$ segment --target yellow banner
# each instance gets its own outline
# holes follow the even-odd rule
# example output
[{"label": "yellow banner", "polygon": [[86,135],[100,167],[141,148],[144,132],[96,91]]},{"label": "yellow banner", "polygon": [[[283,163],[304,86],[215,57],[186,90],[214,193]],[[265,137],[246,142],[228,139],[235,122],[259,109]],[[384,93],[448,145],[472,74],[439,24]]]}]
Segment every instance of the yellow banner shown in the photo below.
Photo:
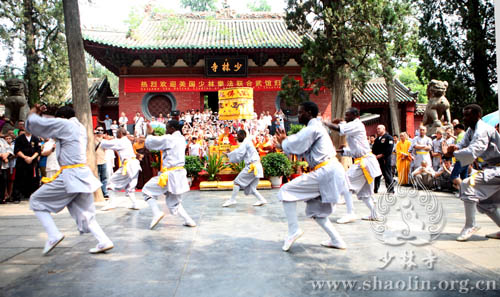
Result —
[{"label": "yellow banner", "polygon": [[224,120],[247,119],[253,119],[254,115],[253,100],[253,88],[234,88],[230,89],[219,90],[219,119]]}]

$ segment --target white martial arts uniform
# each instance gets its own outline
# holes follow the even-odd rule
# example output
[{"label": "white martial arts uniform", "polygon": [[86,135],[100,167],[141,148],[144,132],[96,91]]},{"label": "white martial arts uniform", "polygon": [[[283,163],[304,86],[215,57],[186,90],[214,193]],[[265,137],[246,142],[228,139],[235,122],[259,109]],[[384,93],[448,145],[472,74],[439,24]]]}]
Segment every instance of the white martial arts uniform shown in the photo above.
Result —
[{"label": "white martial arts uniform", "polygon": [[[437,139],[432,140],[432,150],[430,150],[434,153],[440,153],[441,155],[443,154],[442,147],[443,138],[439,139],[435,138]],[[441,165],[441,156],[437,156],[439,157],[432,157],[432,166],[434,171],[438,171],[440,169]]]},{"label": "white martial arts uniform", "polygon": [[[95,218],[95,210],[92,193],[96,191],[101,185],[100,182],[86,165],[82,167],[64,169],[54,181],[43,185],[30,196],[30,208],[35,211],[45,211],[57,213],[67,206],[70,213],[77,223],[80,232],[89,232],[88,227],[88,223]],[[86,146],[87,140],[85,128],[80,124],[76,118],[67,119],[55,118],[43,118],[35,114],[31,114],[26,121],[26,129],[34,135],[45,138],[52,138],[56,139],[56,152],[58,161],[60,166],[64,166],[76,164],[86,164]]]},{"label": "white martial arts uniform", "polygon": [[[109,140],[103,139],[101,142],[101,148],[117,151],[121,162],[121,167],[113,173],[107,184],[107,189],[115,191],[125,189],[127,196],[135,193],[135,189],[138,181],[139,171],[141,171],[140,162],[136,158],[131,141],[124,135],[122,138]],[[126,174],[123,174],[125,162],[126,164]]]},{"label": "white martial arts uniform", "polygon": [[[181,207],[182,194],[190,190],[187,178],[187,171],[183,168],[167,171],[168,177],[167,183],[165,187],[161,187],[158,183],[161,173],[157,176],[150,179],[143,188],[142,192],[146,201],[162,195],[166,195],[166,204],[172,214],[176,215]],[[163,158],[162,163],[163,168],[167,169],[177,167],[183,167],[185,163],[185,157],[186,141],[183,135],[178,130],[170,135],[166,134],[162,136],[147,136],[145,143],[145,147],[150,150],[158,150],[162,151]]]},{"label": "white martial arts uniform", "polygon": [[[423,137],[418,136],[413,139],[411,146],[410,145],[409,152],[413,154],[411,155],[415,158],[414,159],[411,165],[411,172],[412,172],[417,168],[421,166],[421,162],[425,160],[426,161],[428,165],[432,166],[430,151],[432,148],[433,142],[432,144],[432,139],[427,136],[424,135]],[[420,149],[415,149],[414,147],[415,145],[426,146],[430,147],[430,150]]]},{"label": "white martial arts uniform", "polygon": [[307,203],[306,212],[307,216],[312,217],[326,218],[333,212],[332,205],[336,204],[340,196],[348,190],[348,184],[346,174],[343,167],[335,157],[336,151],[326,130],[318,119],[314,118],[309,121],[308,125],[296,134],[290,136],[285,139],[282,144],[283,151],[288,154],[294,154],[301,158],[305,158],[311,169],[323,162],[330,160],[329,163],[309,173],[302,175],[283,185],[280,189],[278,196],[280,201],[288,202],[297,201],[304,201]]},{"label": "white martial arts uniform", "polygon": [[[95,208],[92,194],[102,185],[86,164],[86,155],[87,135],[84,126],[74,117],[70,119],[52,118],[43,118],[35,114],[29,114],[25,124],[26,130],[34,135],[45,138],[52,138],[56,140],[56,156],[63,171],[52,181],[43,185],[30,196],[30,207],[41,221],[49,236],[48,244],[62,240],[63,236],[56,227],[50,212],[58,213],[66,206],[70,214],[75,219],[79,232],[84,233],[91,232],[99,242],[96,250],[111,248],[113,245],[109,238],[105,235],[95,218]],[[67,168],[63,167],[79,164],[81,167]]]},{"label": "white martial arts uniform", "polygon": [[[347,174],[351,191],[357,194],[358,199],[371,198],[374,193],[374,179],[382,174],[380,167],[375,155],[371,154],[371,149],[368,141],[366,137],[366,129],[363,123],[357,118],[349,123],[340,123],[339,125],[340,131],[339,132],[341,136],[345,135],[348,147],[343,148],[343,155],[351,157],[355,159],[355,161],[348,169]],[[370,183],[366,176],[367,174],[371,177]],[[361,167],[364,166],[365,170]]]},{"label": "white martial arts uniform", "polygon": [[466,166],[472,163],[477,159],[482,169],[478,171],[462,181],[460,189],[460,196],[462,200],[466,200],[478,202],[478,209],[483,212],[496,210],[500,205],[500,135],[495,129],[480,119],[473,130],[469,127],[464,137],[458,145],[459,150],[454,152],[455,158],[460,162],[462,166]]},{"label": "white martial arts uniform", "polygon": [[[252,193],[257,187],[260,178],[263,178],[263,170],[259,155],[257,151],[254,146],[250,137],[246,137],[239,147],[233,151],[227,154],[228,158],[231,163],[238,163],[244,160],[245,166],[241,172],[238,175],[234,181],[234,183],[240,186],[240,188],[244,189],[245,194],[248,195]],[[254,171],[249,172],[251,164],[255,164],[254,165],[258,174],[255,175]]]}]

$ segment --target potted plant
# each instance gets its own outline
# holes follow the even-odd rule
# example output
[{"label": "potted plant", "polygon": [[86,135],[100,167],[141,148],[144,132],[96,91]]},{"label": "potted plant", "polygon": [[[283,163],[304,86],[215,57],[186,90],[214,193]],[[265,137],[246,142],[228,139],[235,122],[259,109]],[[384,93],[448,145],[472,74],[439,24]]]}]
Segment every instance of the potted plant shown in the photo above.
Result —
[{"label": "potted plant", "polygon": [[217,174],[222,170],[229,167],[229,165],[224,163],[223,158],[222,156],[218,156],[218,155],[214,153],[209,155],[205,169],[208,175],[208,180],[211,181],[215,181],[217,178]]},{"label": "potted plant", "polygon": [[298,124],[291,124],[289,131],[287,133],[288,136],[298,133],[300,130],[304,128],[304,125]]},{"label": "potted plant", "polygon": [[290,177],[290,179],[293,179],[299,176],[306,171],[308,167],[308,163],[304,161],[300,161],[298,160],[292,162],[292,173]]},{"label": "potted plant", "polygon": [[191,187],[193,179],[193,178],[197,178],[199,173],[203,170],[203,166],[199,157],[195,156],[186,156],[185,159],[185,164],[184,166],[187,172],[187,176]]},{"label": "potted plant", "polygon": [[271,183],[272,187],[276,188],[281,186],[282,180],[282,176],[288,176],[291,172],[291,163],[285,154],[281,153],[270,153],[262,158],[261,162],[264,170],[264,174],[270,178]]}]

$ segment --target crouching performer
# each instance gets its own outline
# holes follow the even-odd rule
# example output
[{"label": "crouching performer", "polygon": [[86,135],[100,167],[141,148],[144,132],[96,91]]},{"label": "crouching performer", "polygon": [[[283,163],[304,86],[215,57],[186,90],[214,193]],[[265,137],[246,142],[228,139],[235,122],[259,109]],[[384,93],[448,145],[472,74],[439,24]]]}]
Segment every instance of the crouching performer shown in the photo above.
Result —
[{"label": "crouching performer", "polygon": [[335,149],[325,128],[317,117],[318,111],[317,105],[313,102],[308,101],[300,104],[298,110],[299,122],[307,126],[295,135],[287,137],[285,132],[281,129],[275,136],[276,145],[282,148],[286,154],[297,154],[299,158],[304,157],[313,171],[303,175],[282,186],[278,194],[279,200],[283,202],[284,211],[288,221],[288,235],[285,239],[282,249],[287,252],[292,245],[304,232],[299,229],[296,209],[296,201],[306,201],[306,215],[313,218],[326,232],[331,239],[320,244],[332,248],[345,249],[346,245],[327,217],[332,213],[340,195],[348,191],[348,184],[346,174],[343,167],[336,158]]},{"label": "crouching performer", "polygon": [[147,127],[147,137],[145,143],[146,148],[150,150],[158,150],[162,152],[162,169],[158,176],[154,177],[148,181],[142,190],[145,199],[151,208],[153,213],[153,218],[149,229],[153,229],[165,215],[160,209],[155,198],[164,194],[166,198],[166,204],[171,214],[179,216],[184,219],[184,226],[193,227],[197,225],[188,214],[181,204],[182,194],[190,190],[187,179],[186,170],[184,169],[185,159],[186,141],[184,137],[180,132],[181,126],[178,121],[172,120],[167,123],[166,130],[166,134],[162,136],[153,136],[153,129],[149,124]]},{"label": "crouching performer", "polygon": [[249,136],[248,138],[244,130],[239,130],[237,133],[237,138],[241,145],[233,151],[226,154],[230,162],[234,163],[245,162],[245,166],[241,172],[238,175],[234,181],[233,191],[230,199],[224,202],[223,207],[227,207],[236,204],[236,197],[240,189],[243,188],[246,195],[252,194],[259,200],[252,205],[257,206],[261,206],[267,203],[267,200],[258,192],[257,188],[260,178],[263,178],[263,169],[261,164],[259,155]]},{"label": "crouching performer", "polygon": [[43,250],[43,254],[47,254],[63,240],[64,236],[57,227],[50,213],[57,213],[67,207],[70,214],[75,220],[81,233],[92,233],[98,241],[97,246],[89,250],[90,253],[100,253],[113,248],[113,244],[103,231],[96,220],[93,193],[102,185],[86,164],[87,133],[83,125],[78,121],[72,108],[67,106],[60,108],[56,113],[54,118],[44,118],[40,116],[46,107],[37,105],[31,109],[26,122],[26,129],[32,134],[40,137],[56,139],[56,155],[61,168],[53,177],[42,179],[43,185],[30,196],[30,207],[41,222],[48,235],[48,239]]}]

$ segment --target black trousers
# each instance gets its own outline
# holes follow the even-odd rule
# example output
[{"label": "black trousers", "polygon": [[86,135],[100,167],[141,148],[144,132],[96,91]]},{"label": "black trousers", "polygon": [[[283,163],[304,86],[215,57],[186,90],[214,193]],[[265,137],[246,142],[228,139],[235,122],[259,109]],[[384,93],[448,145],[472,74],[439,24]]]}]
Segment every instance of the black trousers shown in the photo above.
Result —
[{"label": "black trousers", "polygon": [[388,192],[393,192],[394,190],[392,186],[391,186],[393,179],[393,177],[391,165],[391,161],[390,157],[388,158],[382,158],[378,159],[379,164],[382,172],[382,176],[375,177],[374,192],[377,193],[380,186],[380,182],[383,175],[384,178],[386,187]]},{"label": "black trousers", "polygon": [[5,199],[5,193],[8,181],[8,170],[10,169],[1,169],[0,172],[0,201],[6,200]]}]

